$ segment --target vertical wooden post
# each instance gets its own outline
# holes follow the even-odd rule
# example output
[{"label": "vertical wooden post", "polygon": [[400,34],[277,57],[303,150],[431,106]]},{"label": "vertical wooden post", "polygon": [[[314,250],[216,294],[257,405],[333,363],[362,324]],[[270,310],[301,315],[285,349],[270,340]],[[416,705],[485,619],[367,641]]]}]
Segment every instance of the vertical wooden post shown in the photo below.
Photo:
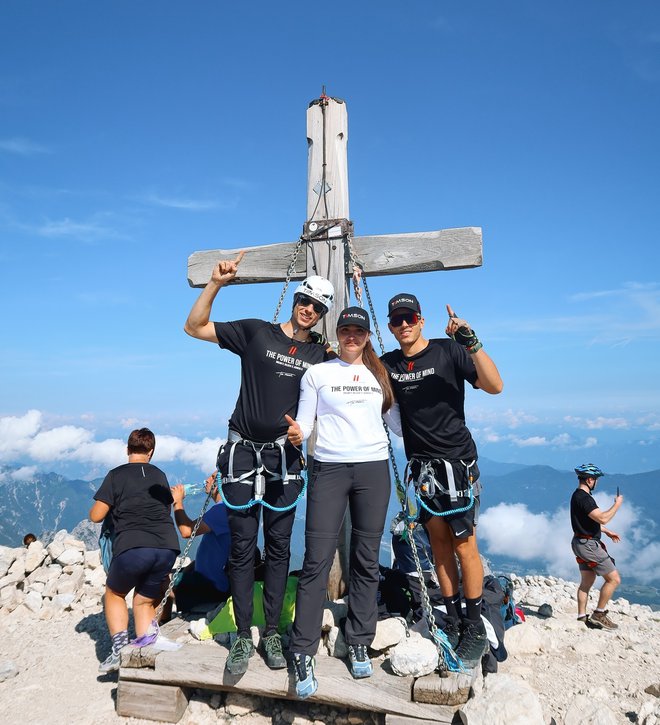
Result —
[{"label": "vertical wooden post", "polygon": [[[307,115],[308,165],[307,206],[307,220],[304,231],[312,241],[307,245],[306,262],[307,275],[317,274],[331,280],[335,290],[335,303],[332,310],[323,318],[323,331],[329,341],[336,343],[336,325],[339,314],[349,303],[349,291],[346,274],[346,263],[345,234],[352,229],[349,214],[348,174],[347,152],[348,128],[346,104],[321,94],[321,98],[309,104]],[[337,550],[328,582],[328,594],[331,599],[338,599],[345,593],[348,583],[349,563],[350,520],[348,512],[340,533]]]}]

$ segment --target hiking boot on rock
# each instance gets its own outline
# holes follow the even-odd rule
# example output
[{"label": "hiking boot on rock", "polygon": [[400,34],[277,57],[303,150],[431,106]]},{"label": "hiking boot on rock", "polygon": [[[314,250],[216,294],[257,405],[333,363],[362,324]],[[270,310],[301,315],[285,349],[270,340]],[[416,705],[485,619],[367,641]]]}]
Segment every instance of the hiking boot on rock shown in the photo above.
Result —
[{"label": "hiking boot on rock", "polygon": [[233,675],[239,675],[243,674],[247,671],[249,660],[254,655],[254,646],[251,637],[242,636],[238,636],[231,647],[229,654],[227,658],[225,667],[228,672]]},{"label": "hiking boot on rock", "polygon": [[448,620],[443,629],[444,634],[446,635],[450,645],[453,650],[456,651],[460,640],[460,620]]},{"label": "hiking boot on rock", "polygon": [[302,654],[294,654],[293,659],[294,670],[296,682],[296,693],[299,698],[306,699],[315,693],[318,687],[318,682],[315,677],[314,672],[315,662],[313,657]]},{"label": "hiking boot on rock", "polygon": [[108,656],[99,666],[98,670],[100,673],[107,674],[119,670],[120,666],[120,652],[116,652],[112,649]]},{"label": "hiking boot on rock", "polygon": [[607,615],[609,610],[599,611],[595,610],[591,615],[590,620],[592,624],[600,625],[601,628],[608,630],[613,630],[618,629],[618,625],[613,622]]},{"label": "hiking boot on rock", "polygon": [[482,657],[488,649],[489,643],[484,623],[480,618],[479,621],[464,620],[463,627],[463,631],[456,653],[460,659],[465,669],[474,669],[480,662]]},{"label": "hiking boot on rock", "polygon": [[373,674],[373,667],[370,659],[367,653],[367,646],[363,644],[348,645],[349,657],[351,665],[351,674],[355,679],[359,679],[369,677]]},{"label": "hiking boot on rock", "polygon": [[287,665],[286,660],[283,654],[282,643],[281,637],[277,631],[271,631],[269,635],[264,635],[262,642],[265,662],[270,669],[284,669]]}]

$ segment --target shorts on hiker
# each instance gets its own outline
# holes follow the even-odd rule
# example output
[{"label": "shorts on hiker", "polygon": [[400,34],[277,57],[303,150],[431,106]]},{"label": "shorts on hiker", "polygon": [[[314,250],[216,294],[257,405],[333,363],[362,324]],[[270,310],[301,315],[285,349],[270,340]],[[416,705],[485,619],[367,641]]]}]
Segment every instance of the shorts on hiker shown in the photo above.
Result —
[{"label": "shorts on hiker", "polygon": [[[468,469],[473,479],[472,486],[472,501],[470,505],[468,471],[466,466],[458,460],[450,463],[453,473],[453,485],[455,489],[455,496],[453,500],[451,495],[446,491],[450,488],[445,462],[438,460],[433,460],[433,468],[438,485],[434,495],[430,497],[422,494],[421,499],[427,508],[443,515],[437,516],[427,510],[424,506],[420,507],[420,522],[424,524],[434,518],[444,520],[451,528],[456,538],[466,538],[473,534],[478,522],[480,506],[480,497],[481,485],[479,479],[480,474],[476,462]],[[411,472],[414,479],[418,480],[420,473],[421,462],[413,459],[411,463]],[[461,512],[466,506],[470,507],[466,510]],[[457,509],[456,513],[450,512]]]},{"label": "shorts on hiker", "polygon": [[135,593],[151,599],[159,598],[162,594],[162,583],[172,570],[177,554],[176,550],[148,547],[136,547],[125,551],[113,557],[106,583],[109,589],[119,594],[127,594],[131,589],[135,589]]},{"label": "shorts on hiker", "polygon": [[608,553],[604,543],[598,539],[592,539],[574,536],[571,543],[572,549],[576,557],[580,571],[591,571],[600,576],[604,576],[616,570],[615,561]]}]

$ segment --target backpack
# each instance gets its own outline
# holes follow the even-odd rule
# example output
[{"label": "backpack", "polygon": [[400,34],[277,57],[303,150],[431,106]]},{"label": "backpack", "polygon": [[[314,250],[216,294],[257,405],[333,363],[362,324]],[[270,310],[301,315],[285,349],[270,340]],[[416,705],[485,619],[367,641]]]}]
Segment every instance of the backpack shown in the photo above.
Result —
[{"label": "backpack", "polygon": [[513,593],[514,591],[513,583],[509,577],[500,574],[497,578],[504,592],[504,598],[501,607],[501,611],[505,629],[507,629],[523,621],[518,613]]},{"label": "backpack", "polygon": [[110,513],[103,519],[99,536],[99,545],[101,561],[104,570],[107,576],[111,564],[113,553],[113,546],[115,535],[114,522]]}]

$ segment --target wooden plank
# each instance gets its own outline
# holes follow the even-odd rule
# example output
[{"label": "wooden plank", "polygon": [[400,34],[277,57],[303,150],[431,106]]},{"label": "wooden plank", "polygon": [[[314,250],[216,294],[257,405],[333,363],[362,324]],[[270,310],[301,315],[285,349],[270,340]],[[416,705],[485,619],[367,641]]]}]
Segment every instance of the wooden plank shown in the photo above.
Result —
[{"label": "wooden plank", "polygon": [[445,723],[449,724],[454,722],[454,718],[447,716],[439,720],[438,719],[434,720],[416,718],[391,714],[385,714],[385,725],[437,725],[437,723]]},{"label": "wooden plank", "polygon": [[[368,276],[374,276],[480,267],[483,263],[482,246],[482,230],[478,227],[461,228],[417,233],[354,237],[353,243],[358,258]],[[210,278],[213,267],[218,261],[234,259],[241,248],[246,252],[232,285],[262,282],[278,282],[284,280],[295,248],[295,242],[284,243],[228,249],[222,249],[194,252],[188,259],[188,281],[191,287],[204,287]],[[302,280],[307,274],[307,263],[304,250],[300,250],[292,280]]]},{"label": "wooden plank", "polygon": [[354,242],[357,257],[367,276],[379,276],[478,267],[483,263],[482,248],[482,231],[479,226],[426,232],[355,237]]},{"label": "wooden plank", "polygon": [[480,673],[480,668],[475,668],[468,674],[449,673],[447,677],[439,677],[436,673],[418,678],[413,685],[413,701],[438,705],[458,705],[467,702],[472,685]]},{"label": "wooden plank", "polygon": [[[190,688],[201,688],[219,691],[231,691],[247,693],[263,697],[297,700],[293,676],[286,670],[270,670],[258,653],[251,659],[248,670],[243,676],[235,677],[224,670],[228,650],[215,644],[192,643],[175,652],[162,652],[156,657],[155,669],[137,669],[121,667],[119,675],[120,681],[159,682]],[[396,677],[383,666],[376,666],[373,677],[355,681],[351,676],[346,662],[332,657],[318,657],[316,671],[320,687],[310,701],[334,706],[404,715],[425,719],[451,718],[452,711],[438,706],[411,702],[412,677]]]},{"label": "wooden plank", "polygon": [[181,719],[187,707],[190,693],[180,687],[176,686],[120,680],[118,684],[116,710],[118,715],[123,716],[175,723]]}]

